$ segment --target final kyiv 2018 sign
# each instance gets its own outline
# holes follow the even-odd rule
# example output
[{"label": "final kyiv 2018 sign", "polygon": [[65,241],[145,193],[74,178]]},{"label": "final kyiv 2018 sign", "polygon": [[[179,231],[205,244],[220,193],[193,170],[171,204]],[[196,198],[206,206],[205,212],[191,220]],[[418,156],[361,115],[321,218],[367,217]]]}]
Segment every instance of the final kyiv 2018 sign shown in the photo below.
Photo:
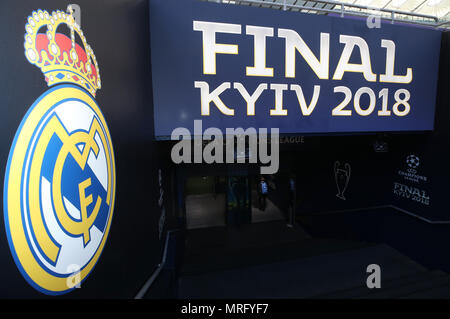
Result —
[{"label": "final kyiv 2018 sign", "polygon": [[230,127],[278,127],[281,133],[307,133],[433,130],[441,31],[402,25],[381,24],[381,28],[370,29],[365,20],[347,19],[257,8],[190,1],[152,0],[150,4],[152,71],[155,118],[155,133],[157,137],[169,136],[175,127],[192,128],[195,119],[203,119],[203,125],[223,129]]}]

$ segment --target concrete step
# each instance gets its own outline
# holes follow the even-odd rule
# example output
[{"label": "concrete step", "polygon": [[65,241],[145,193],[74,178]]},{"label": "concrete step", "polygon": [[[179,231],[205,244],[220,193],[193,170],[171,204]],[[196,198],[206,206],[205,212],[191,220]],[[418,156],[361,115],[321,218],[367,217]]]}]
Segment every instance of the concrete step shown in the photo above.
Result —
[{"label": "concrete step", "polygon": [[356,287],[345,290],[336,291],[330,294],[320,296],[316,296],[317,298],[332,299],[338,298],[341,299],[364,298],[370,298],[374,295],[404,286],[415,284],[423,281],[427,281],[433,278],[440,277],[444,277],[446,273],[440,272],[436,272],[420,271],[420,272],[408,275],[403,275],[389,279],[384,278],[382,270],[381,277],[381,288],[369,289],[366,284]]},{"label": "concrete step", "polygon": [[342,240],[329,240],[327,239],[313,240],[308,239],[283,243],[267,244],[263,246],[245,247],[238,249],[231,250],[219,247],[215,250],[206,251],[202,254],[192,254],[189,256],[185,256],[181,272],[182,275],[186,275],[203,274],[208,272],[239,268],[272,263],[290,260],[306,258],[319,255],[344,251],[355,250],[374,245],[359,242]]},{"label": "concrete step", "polygon": [[450,285],[450,276],[432,273],[429,273],[428,279],[426,275],[425,277],[417,278],[417,281],[408,283],[394,287],[384,290],[378,289],[372,293],[368,294],[365,298],[378,299],[383,299],[404,298],[408,296],[413,296],[421,294],[427,294],[431,290],[435,289],[439,287]]},{"label": "concrete step", "polygon": [[179,297],[184,298],[311,298],[315,296],[330,294],[337,291],[365,285],[367,277],[366,269],[369,264],[377,264],[381,267],[384,280],[388,280],[403,276],[413,275],[427,270],[386,245],[375,245],[356,249],[325,254],[310,257],[240,268],[224,270],[192,275],[182,275],[179,281]]},{"label": "concrete step", "polygon": [[405,295],[400,298],[404,299],[437,299],[450,298],[450,283],[448,279],[449,275],[442,280],[436,283],[431,287]]}]

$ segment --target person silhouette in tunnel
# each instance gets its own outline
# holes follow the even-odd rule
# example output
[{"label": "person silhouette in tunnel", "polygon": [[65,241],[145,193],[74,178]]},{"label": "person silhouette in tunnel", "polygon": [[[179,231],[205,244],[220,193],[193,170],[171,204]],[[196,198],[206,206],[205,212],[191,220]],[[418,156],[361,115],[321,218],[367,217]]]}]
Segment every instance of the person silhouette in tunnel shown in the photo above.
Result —
[{"label": "person silhouette in tunnel", "polygon": [[261,179],[259,187],[259,194],[260,192],[259,201],[259,205],[261,210],[265,211],[266,207],[266,202],[268,194],[268,186],[263,176]]}]

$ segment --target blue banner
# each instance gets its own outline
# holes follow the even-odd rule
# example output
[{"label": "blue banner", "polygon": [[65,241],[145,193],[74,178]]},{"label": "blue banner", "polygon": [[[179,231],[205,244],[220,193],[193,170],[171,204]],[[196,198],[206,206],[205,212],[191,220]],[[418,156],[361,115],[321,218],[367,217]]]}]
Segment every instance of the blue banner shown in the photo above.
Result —
[{"label": "blue banner", "polygon": [[343,18],[229,4],[219,4],[193,0],[150,0],[150,30],[155,136],[161,138],[170,136],[175,127],[185,127],[193,132],[194,120],[202,120],[204,129],[214,127],[221,129],[241,127],[278,128],[284,134],[309,133],[420,131],[433,130],[438,73],[441,32],[430,28],[384,23],[379,24],[363,19]]}]

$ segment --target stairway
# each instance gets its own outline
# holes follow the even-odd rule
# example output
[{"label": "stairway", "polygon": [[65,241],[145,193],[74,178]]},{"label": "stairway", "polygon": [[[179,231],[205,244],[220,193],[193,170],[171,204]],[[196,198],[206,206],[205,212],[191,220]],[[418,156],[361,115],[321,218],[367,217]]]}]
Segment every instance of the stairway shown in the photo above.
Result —
[{"label": "stairway", "polygon": [[[178,298],[185,298],[334,298],[450,298],[450,276],[440,271],[430,271],[388,246],[381,244],[377,245],[347,241],[306,239],[298,242],[283,243],[257,251],[253,248],[248,248],[230,255],[204,256],[201,261],[188,263],[182,270],[178,284]],[[365,281],[369,275],[366,271],[368,264],[378,264],[381,268],[381,289],[368,289]],[[239,263],[239,258],[246,259],[245,263]]]}]

